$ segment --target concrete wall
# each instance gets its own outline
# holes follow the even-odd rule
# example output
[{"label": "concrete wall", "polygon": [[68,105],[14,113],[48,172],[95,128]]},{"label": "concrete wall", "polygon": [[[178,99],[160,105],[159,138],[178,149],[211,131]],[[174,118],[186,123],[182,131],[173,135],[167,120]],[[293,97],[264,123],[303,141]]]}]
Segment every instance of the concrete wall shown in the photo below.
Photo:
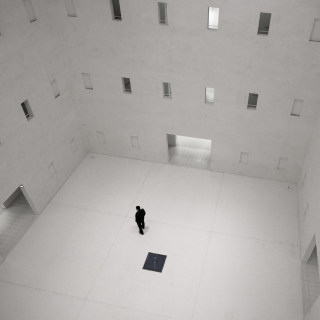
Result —
[{"label": "concrete wall", "polygon": [[[38,20],[30,23],[23,2],[19,0],[1,0],[0,9],[1,52],[0,59],[0,108],[1,112],[0,123],[0,170],[1,174],[0,195],[0,203],[3,203],[22,183],[39,214],[59,188],[77,166],[87,152],[82,139],[81,129],[72,94],[73,73],[69,51],[68,33],[70,29],[70,21],[66,14],[64,1],[31,0]],[[28,98],[34,117],[29,122],[25,116],[20,104]],[[60,97],[54,98],[50,83],[55,78],[60,90]],[[58,174],[52,179],[48,170],[48,165],[53,162]],[[75,138],[78,150],[73,153],[70,147],[70,141]]]},{"label": "concrete wall", "polygon": [[[184,136],[204,138],[212,141],[211,169],[221,171],[292,182],[297,182],[318,115],[318,104],[320,97],[317,82],[320,71],[318,61],[320,44],[309,41],[314,19],[320,16],[320,7],[317,1],[311,0],[306,3],[299,0],[241,1],[203,0],[167,1],[169,26],[159,25],[157,1],[143,0],[137,1],[121,0],[122,21],[113,21],[109,1],[101,0],[75,0],[77,18],[72,20],[75,49],[72,56],[75,67],[74,95],[88,149],[93,152],[167,163],[167,148],[166,133],[178,133]],[[269,36],[257,36],[260,12],[272,13]],[[219,30],[207,30],[208,6],[220,7]],[[294,99],[304,99],[304,106],[300,117],[294,117],[290,115]],[[246,110],[249,92],[259,94],[257,110]],[[215,104],[205,104],[204,98],[205,87],[215,87]],[[94,90],[84,90],[81,72],[91,73]],[[172,87],[172,99],[163,99],[162,82],[170,82]],[[131,78],[132,94],[124,94],[120,77]],[[288,158],[287,170],[277,170],[279,157]],[[240,152],[249,152],[249,165],[239,164]],[[130,136],[139,136],[140,148],[132,148]],[[103,131],[106,137],[106,143],[98,143],[96,131]]]},{"label": "concrete wall", "polygon": [[[303,167],[298,189],[299,201],[300,230],[301,240],[301,257],[303,258],[309,255],[311,248],[314,244],[314,235],[315,237],[315,241],[317,245],[318,257],[320,256],[319,247],[320,249],[320,200],[319,196],[320,192],[320,165],[319,167],[320,159],[320,122],[318,121]],[[319,319],[320,313],[320,300],[319,297],[311,309],[307,319],[314,320]]]}]

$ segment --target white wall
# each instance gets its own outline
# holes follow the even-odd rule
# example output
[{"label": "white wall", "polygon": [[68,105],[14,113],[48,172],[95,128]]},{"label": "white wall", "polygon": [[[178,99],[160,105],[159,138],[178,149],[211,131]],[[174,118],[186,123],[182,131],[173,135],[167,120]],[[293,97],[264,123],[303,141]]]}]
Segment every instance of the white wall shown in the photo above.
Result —
[{"label": "white wall", "polygon": [[[0,170],[1,174],[0,195],[1,204],[16,190],[19,185],[23,184],[35,207],[37,212],[41,212],[48,202],[76,167],[87,152],[83,142],[79,120],[75,108],[70,84],[73,76],[68,50],[70,43],[66,41],[70,23],[66,14],[63,1],[38,0],[32,0],[37,18],[35,22],[30,23],[23,2],[19,0],[5,0],[0,3],[0,40],[1,44],[0,67],[0,107],[2,116],[0,118]],[[27,121],[20,104],[27,99],[29,100],[34,116],[33,120]],[[53,79],[56,79],[61,95],[55,100],[50,84]],[[53,161],[58,173],[56,177],[52,180],[47,167]],[[70,148],[70,141],[75,138],[78,149],[74,154]]]},{"label": "white wall", "polygon": [[[315,235],[318,252],[318,257],[320,257],[320,250],[319,252],[320,244],[320,202],[319,198],[320,190],[320,165],[319,167],[320,159],[320,124],[318,120],[315,130],[303,167],[299,185],[299,208],[300,224],[301,246],[301,255],[303,258],[310,247],[309,245]],[[319,297],[309,313],[310,320],[314,320],[319,319],[320,313],[320,300]]]},{"label": "white wall", "polygon": [[[212,155],[211,170],[215,170],[285,181],[297,182],[318,115],[318,103],[320,96],[317,83],[320,71],[318,62],[319,44],[309,41],[314,18],[320,16],[320,8],[317,1],[313,0],[306,3],[297,0],[243,1],[202,0],[168,1],[169,26],[159,25],[157,1],[143,0],[137,1],[121,0],[122,21],[113,21],[109,1],[97,0],[89,1],[75,0],[78,18],[71,20],[73,30],[71,42],[75,44],[72,56],[75,68],[75,80],[73,90],[81,119],[88,149],[93,152],[167,163],[167,148],[166,133],[178,133],[183,136],[196,137],[212,140]],[[260,12],[272,12],[269,36],[257,36]],[[207,30],[208,6],[220,7],[219,30]],[[299,118],[290,115],[294,99],[304,99],[304,107]],[[257,111],[246,109],[249,92],[259,94]],[[205,87],[215,87],[215,104],[204,104]],[[91,73],[94,90],[84,90],[81,72]],[[120,77],[130,77],[132,86],[132,94],[124,94]],[[172,85],[172,99],[163,99],[162,84],[165,80]],[[289,158],[286,170],[277,170],[279,157]],[[247,165],[239,164],[240,152],[249,152],[249,161]],[[104,131],[106,138],[106,144],[98,144],[96,131]],[[139,136],[140,148],[132,148],[130,136]]]}]

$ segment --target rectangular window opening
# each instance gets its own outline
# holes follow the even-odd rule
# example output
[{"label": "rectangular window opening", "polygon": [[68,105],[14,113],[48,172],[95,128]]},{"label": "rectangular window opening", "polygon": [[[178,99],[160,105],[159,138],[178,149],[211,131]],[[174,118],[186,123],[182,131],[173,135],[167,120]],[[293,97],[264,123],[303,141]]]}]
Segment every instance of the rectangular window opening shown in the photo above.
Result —
[{"label": "rectangular window opening", "polygon": [[162,24],[168,25],[167,7],[167,3],[162,3],[158,2],[159,19],[159,23]]},{"label": "rectangular window opening", "polygon": [[131,141],[133,149],[134,148],[139,148],[139,140],[137,136],[131,136]]},{"label": "rectangular window opening", "polygon": [[241,152],[240,159],[240,163],[247,164],[248,164],[248,161],[249,153],[245,152]]},{"label": "rectangular window opening", "polygon": [[28,121],[32,119],[34,116],[29,103],[28,100],[27,100],[22,103],[21,102],[21,106]]},{"label": "rectangular window opening", "polygon": [[284,158],[280,157],[277,169],[285,170],[285,169],[287,165],[288,158]]},{"label": "rectangular window opening", "polygon": [[74,2],[73,0],[65,0],[65,3],[67,14],[69,17],[77,17],[75,9]]},{"label": "rectangular window opening", "polygon": [[131,86],[130,78],[127,78],[123,77],[122,79],[124,92],[127,93],[132,93]]},{"label": "rectangular window opening", "polygon": [[209,7],[208,14],[208,29],[218,29],[219,12],[219,8]]},{"label": "rectangular window opening", "polygon": [[110,0],[112,12],[113,20],[119,20],[121,21],[122,19],[120,7],[120,3],[119,0]]},{"label": "rectangular window opening", "polygon": [[98,131],[96,131],[97,135],[97,136],[99,143],[106,143],[105,136],[104,137],[104,132]]},{"label": "rectangular window opening", "polygon": [[253,93],[249,93],[249,95],[247,109],[254,110],[256,110],[258,98],[258,94]]},{"label": "rectangular window opening", "polygon": [[171,84],[169,83],[165,83],[164,81],[163,85],[164,97],[167,98],[172,98]]},{"label": "rectangular window opening", "polygon": [[210,88],[206,87],[205,90],[205,102],[208,103],[214,103],[214,88]]},{"label": "rectangular window opening", "polygon": [[312,30],[310,37],[310,41],[316,42],[320,42],[320,19],[314,19],[314,22]]},{"label": "rectangular window opening", "polygon": [[86,89],[93,90],[93,87],[90,74],[86,73],[82,73],[83,81],[84,81],[84,85]]},{"label": "rectangular window opening", "polygon": [[292,116],[300,116],[304,101],[302,100],[294,99],[294,101],[291,113]]},{"label": "rectangular window opening", "polygon": [[56,81],[54,78],[54,80],[50,82],[55,99],[56,98],[60,96],[60,94],[58,86]]},{"label": "rectangular window opening", "polygon": [[73,153],[77,150],[77,148],[76,143],[74,138],[73,138],[70,143],[71,149]]},{"label": "rectangular window opening", "polygon": [[48,167],[48,169],[52,178],[54,178],[57,174],[57,172],[53,163],[52,161]]},{"label": "rectangular window opening", "polygon": [[258,29],[258,35],[268,35],[269,31],[270,24],[271,18],[271,13],[265,13],[261,12],[260,15],[260,17]]},{"label": "rectangular window opening", "polygon": [[31,0],[23,0],[27,13],[27,14],[29,18],[30,23],[35,21],[37,20],[36,17],[35,13]]}]

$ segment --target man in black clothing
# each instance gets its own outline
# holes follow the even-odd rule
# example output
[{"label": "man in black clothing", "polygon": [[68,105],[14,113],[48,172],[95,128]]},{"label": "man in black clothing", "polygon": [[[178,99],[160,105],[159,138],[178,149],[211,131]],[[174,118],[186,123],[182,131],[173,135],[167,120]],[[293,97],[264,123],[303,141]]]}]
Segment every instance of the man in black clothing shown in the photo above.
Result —
[{"label": "man in black clothing", "polygon": [[139,228],[140,232],[140,234],[144,234],[142,229],[146,228],[145,227],[144,218],[145,214],[146,214],[144,209],[140,209],[140,206],[136,206],[136,209],[137,211],[135,215],[136,222]]}]

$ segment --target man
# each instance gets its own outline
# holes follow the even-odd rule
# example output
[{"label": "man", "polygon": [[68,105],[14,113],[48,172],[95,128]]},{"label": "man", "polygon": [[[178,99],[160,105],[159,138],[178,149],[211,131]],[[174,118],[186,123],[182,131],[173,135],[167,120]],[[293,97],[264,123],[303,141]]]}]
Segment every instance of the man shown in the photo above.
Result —
[{"label": "man", "polygon": [[145,227],[144,218],[145,214],[146,214],[144,209],[140,209],[140,206],[136,206],[136,209],[137,211],[135,215],[135,219],[141,234],[143,235],[144,234],[142,229],[146,228]]}]

